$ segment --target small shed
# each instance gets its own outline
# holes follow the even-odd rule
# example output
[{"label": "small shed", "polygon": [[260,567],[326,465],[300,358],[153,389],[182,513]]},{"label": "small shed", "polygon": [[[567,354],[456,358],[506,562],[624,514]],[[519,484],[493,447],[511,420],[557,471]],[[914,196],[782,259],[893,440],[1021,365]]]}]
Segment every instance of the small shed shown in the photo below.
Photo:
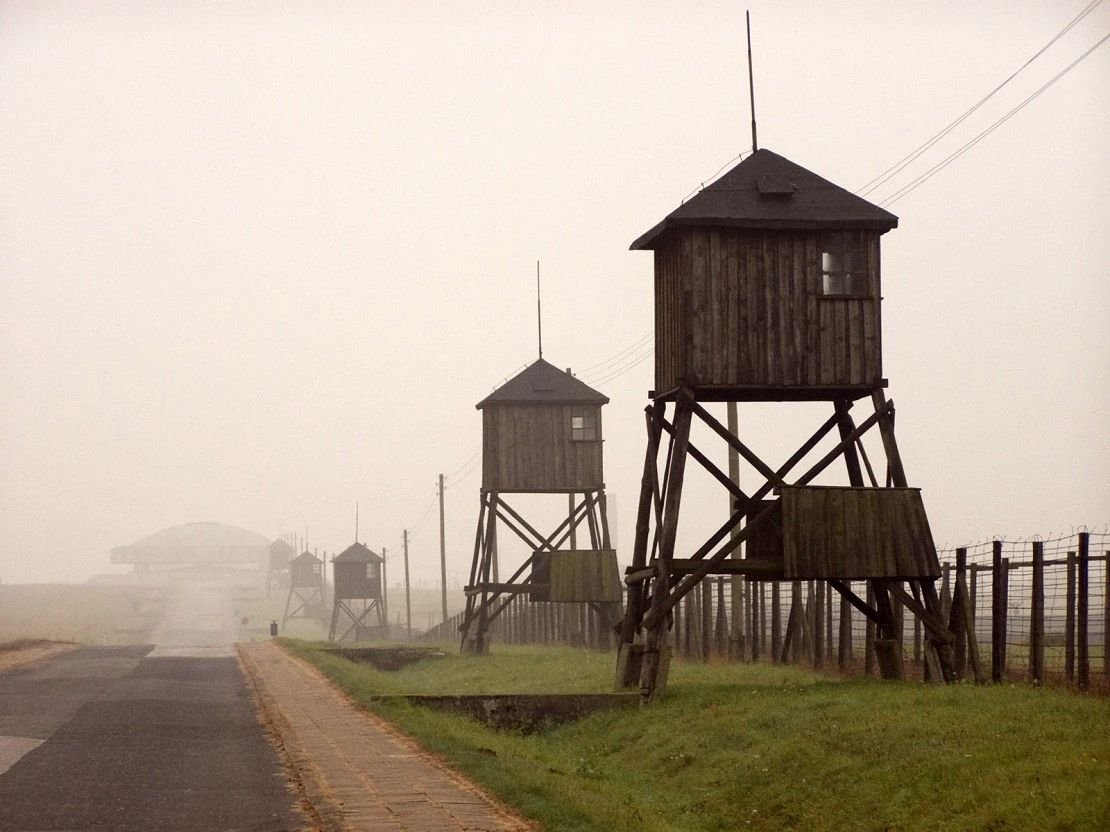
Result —
[{"label": "small shed", "polygon": [[380,599],[382,594],[382,583],[381,578],[383,558],[363,544],[356,542],[332,559],[335,594],[336,599]]},{"label": "small shed", "polygon": [[592,491],[604,488],[602,445],[603,441],[601,408],[610,400],[572,375],[569,369],[565,371],[540,358],[475,405],[483,414],[483,451],[482,490],[504,493],[517,492],[531,493]]},{"label": "small shed", "polygon": [[655,252],[655,391],[658,396],[685,385],[697,391],[698,400],[765,401],[856,399],[882,385],[880,236],[897,226],[897,217],[772,151],[760,148],[633,242],[631,249]]}]

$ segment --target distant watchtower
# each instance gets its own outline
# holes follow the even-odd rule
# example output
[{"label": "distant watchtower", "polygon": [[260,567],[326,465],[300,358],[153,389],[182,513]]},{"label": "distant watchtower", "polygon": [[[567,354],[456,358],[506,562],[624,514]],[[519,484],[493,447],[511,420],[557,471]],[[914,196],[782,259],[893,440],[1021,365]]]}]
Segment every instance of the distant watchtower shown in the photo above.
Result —
[{"label": "distant watchtower", "polygon": [[[880,236],[897,226],[897,217],[770,151],[761,148],[634,241],[631,249],[654,251],[655,319],[655,386],[647,412],[648,441],[635,542],[617,671],[617,686],[636,685],[649,697],[665,684],[668,649],[665,637],[675,604],[707,575],[742,574],[773,580],[823,579],[879,626],[876,652],[884,677],[902,675],[901,645],[895,640],[891,595],[922,618],[930,638],[929,663],[937,679],[951,676],[950,634],[943,625],[934,580],[941,573],[919,491],[908,487],[894,436],[894,408],[885,398],[881,345]],[[832,404],[830,418],[781,466],[769,466],[706,409],[707,402],[791,402],[824,401]],[[686,461],[692,457],[732,494],[733,510],[727,522],[687,557],[676,557],[676,535]],[[695,416],[756,471],[764,483],[749,495],[690,443],[691,423]],[[878,480],[860,439],[872,426],[878,426],[887,467]],[[844,459],[850,487],[813,487],[812,481],[837,459]],[[800,475],[792,471],[834,430],[836,446]],[[872,606],[857,597],[844,581],[867,579],[876,599]],[[875,411],[857,426],[850,413],[855,400],[870,398]],[[666,463],[661,474],[657,457],[666,434]]]},{"label": "distant watchtower", "polygon": [[324,608],[324,561],[306,549],[289,563],[290,584],[282,622],[283,630],[286,620],[300,618],[321,618]]},{"label": "distant watchtower", "polygon": [[282,539],[276,539],[267,548],[267,598],[273,588],[282,588],[289,584],[290,564],[296,554],[295,549]]},{"label": "distant watchtower", "polygon": [[[356,542],[333,558],[334,602],[328,639],[332,641],[341,641],[353,634],[356,641],[366,639],[374,630],[382,638],[388,638],[388,625],[384,616],[382,573],[383,558],[361,543]],[[342,615],[346,628],[337,640],[336,635]],[[370,614],[374,614],[376,627],[371,627],[366,623]]]},{"label": "distant watchtower", "polygon": [[[602,407],[609,399],[573,376],[540,358],[477,404],[483,419],[482,479],[480,509],[464,619],[460,627],[464,651],[486,652],[488,626],[512,599],[504,597],[526,592],[533,601],[589,602],[604,620],[613,617],[621,596],[615,553],[610,547],[603,469]],[[505,494],[568,494],[568,515],[555,531],[545,537],[505,501]],[[506,582],[500,581],[497,553],[497,528],[500,521],[532,550],[532,554]],[[586,549],[577,549],[577,528],[585,521],[591,545]],[[569,541],[569,549],[559,549]]]}]

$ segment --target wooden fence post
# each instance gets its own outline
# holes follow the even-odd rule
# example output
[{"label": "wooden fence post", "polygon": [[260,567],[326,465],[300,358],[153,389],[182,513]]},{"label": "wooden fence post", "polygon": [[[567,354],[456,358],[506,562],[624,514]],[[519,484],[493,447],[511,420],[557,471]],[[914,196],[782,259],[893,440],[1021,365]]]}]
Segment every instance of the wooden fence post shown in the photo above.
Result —
[{"label": "wooden fence post", "polygon": [[1104,601],[1103,618],[1103,677],[1110,682],[1110,644],[1110,550],[1106,550],[1103,557],[1104,571],[1104,586],[1103,597]]},{"label": "wooden fence post", "polygon": [[1089,654],[1089,532],[1080,532],[1078,544],[1079,553],[1078,560],[1078,603],[1077,607],[1078,629],[1078,684],[1081,689],[1086,690],[1089,686],[1090,665]]},{"label": "wooden fence post", "polygon": [[1065,677],[1069,683],[1075,681],[1075,662],[1076,610],[1076,552],[1068,551],[1066,561],[1066,577],[1067,583],[1066,592],[1065,633]]},{"label": "wooden fence post", "polygon": [[[874,675],[876,665],[875,646],[875,623],[868,617],[865,624],[865,673],[868,675]],[[874,592],[872,584],[869,580],[867,583],[866,598],[867,605],[874,608],[875,604]]]},{"label": "wooden fence post", "polygon": [[993,544],[992,607],[992,661],[991,665],[992,679],[995,683],[1001,683],[1004,676],[1005,664],[1006,608],[1004,561],[1002,555],[1002,541],[996,540]]},{"label": "wooden fence post", "polygon": [[762,584],[753,580],[750,585],[749,599],[750,623],[749,631],[751,654],[751,659],[754,663],[760,659],[761,630],[760,623],[761,608]]},{"label": "wooden fence post", "polygon": [[718,656],[724,658],[729,656],[729,617],[726,611],[725,597],[725,579],[722,575],[717,581],[717,609],[715,625],[715,651]]},{"label": "wooden fence post", "polygon": [[838,668],[843,672],[847,670],[852,661],[852,634],[851,605],[845,601],[841,596],[838,602],[839,608]]},{"label": "wooden fence post", "polygon": [[771,583],[771,661],[780,664],[785,658],[781,655],[782,643],[782,635],[780,618],[781,608],[781,588],[778,580]]},{"label": "wooden fence post", "polygon": [[1033,556],[1030,625],[1029,634],[1029,673],[1031,681],[1037,686],[1044,683],[1044,558],[1042,541],[1034,541],[1033,546]]},{"label": "wooden fence post", "polygon": [[815,609],[814,616],[815,622],[813,644],[813,664],[816,669],[822,669],[824,664],[824,633],[823,628],[825,616],[824,604],[825,598],[824,588],[817,584],[815,590],[811,590],[815,596]]},{"label": "wooden fence post", "polygon": [[966,588],[966,570],[967,548],[961,547],[956,549],[956,585],[949,620],[956,626],[950,627],[955,635],[954,650],[954,659],[957,673],[961,679],[966,675],[967,661],[967,640],[966,629],[967,623],[964,619],[962,603],[956,603],[962,586]]},{"label": "wooden fence post", "polygon": [[827,581],[825,586],[826,602],[826,647],[825,654],[831,664],[834,653],[833,626],[833,588]]},{"label": "wooden fence post", "polygon": [[701,634],[701,652],[700,657],[703,662],[708,662],[712,651],[713,639],[713,600],[711,579],[707,577],[701,581],[701,599],[700,606],[701,618],[700,622]]}]

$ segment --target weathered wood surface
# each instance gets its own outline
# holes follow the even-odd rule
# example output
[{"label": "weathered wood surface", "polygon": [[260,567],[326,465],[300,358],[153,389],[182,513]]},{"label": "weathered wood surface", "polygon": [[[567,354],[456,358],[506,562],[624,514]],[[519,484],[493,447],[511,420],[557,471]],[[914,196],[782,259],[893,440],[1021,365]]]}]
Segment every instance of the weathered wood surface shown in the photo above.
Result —
[{"label": "weathered wood surface", "polygon": [[382,584],[379,564],[360,562],[343,562],[335,561],[333,565],[333,576],[335,597],[346,599],[379,599],[382,595]]},{"label": "weathered wood surface", "polygon": [[868,290],[866,297],[823,297],[820,257],[823,246],[820,232],[730,229],[677,229],[655,250],[656,390],[672,390],[684,380],[692,386],[834,387],[859,387],[877,383],[882,375],[881,352],[879,233],[868,231],[850,232],[865,252]]},{"label": "weathered wood surface", "polygon": [[[590,491],[604,488],[601,407],[596,405],[531,404],[500,404],[483,408],[483,462],[482,489],[504,492]],[[583,412],[592,413],[596,421],[597,440],[585,441],[571,439],[571,417]]]},{"label": "weathered wood surface", "polygon": [[[781,487],[781,514],[783,575],[788,579],[839,579],[935,577],[941,573],[928,522],[918,489],[892,488],[808,487]],[[762,540],[760,554],[772,557]]]},{"label": "weathered wood surface", "polygon": [[617,559],[615,550],[579,550],[534,552],[532,577],[531,582],[534,586],[541,581],[546,585],[544,590],[530,595],[532,600],[559,602],[594,602],[617,603],[623,601]]}]

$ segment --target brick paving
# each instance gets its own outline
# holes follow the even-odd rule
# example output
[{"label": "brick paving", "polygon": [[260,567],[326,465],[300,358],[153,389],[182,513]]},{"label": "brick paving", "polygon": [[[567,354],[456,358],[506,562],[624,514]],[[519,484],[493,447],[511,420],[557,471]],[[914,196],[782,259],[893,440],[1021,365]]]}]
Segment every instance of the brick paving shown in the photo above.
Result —
[{"label": "brick paving", "polygon": [[257,689],[261,703],[303,784],[305,794],[326,829],[383,832],[520,832],[536,828],[497,804],[474,785],[448,769],[421,746],[379,718],[359,708],[313,668],[267,641],[240,645],[240,656]]}]

